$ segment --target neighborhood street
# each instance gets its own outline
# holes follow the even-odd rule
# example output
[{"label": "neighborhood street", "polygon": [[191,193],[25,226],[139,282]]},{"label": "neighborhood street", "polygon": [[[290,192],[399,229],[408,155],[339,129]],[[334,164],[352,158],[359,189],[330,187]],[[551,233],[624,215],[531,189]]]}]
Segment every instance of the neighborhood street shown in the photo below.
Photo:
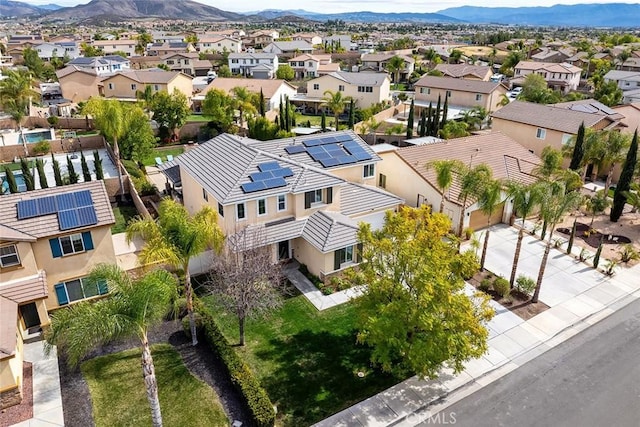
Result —
[{"label": "neighborhood street", "polygon": [[503,377],[436,414],[432,414],[430,419],[426,418],[429,414],[414,418],[420,426],[454,424],[461,426],[599,426],[638,426],[640,421],[640,301],[636,300],[619,311]]}]

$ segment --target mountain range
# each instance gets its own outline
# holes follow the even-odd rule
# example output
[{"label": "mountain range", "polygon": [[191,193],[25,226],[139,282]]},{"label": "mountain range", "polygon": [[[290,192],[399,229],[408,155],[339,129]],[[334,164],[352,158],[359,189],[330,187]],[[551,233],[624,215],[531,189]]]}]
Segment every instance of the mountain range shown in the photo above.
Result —
[{"label": "mountain range", "polygon": [[280,21],[305,19],[316,21],[339,20],[350,22],[379,22],[384,23],[395,22],[418,23],[467,23],[480,24],[489,23],[513,25],[540,25],[586,27],[640,27],[640,4],[617,3],[599,4],[558,5],[548,7],[476,7],[466,6],[444,9],[434,13],[407,12],[393,13],[380,13],[365,11],[328,14],[323,14],[300,9],[288,10],[278,10],[270,9],[242,14],[224,11],[192,0],[169,1],[165,0],[93,0],[88,4],[71,7],[63,7],[53,4],[42,6],[34,6],[27,3],[11,0],[0,0],[0,16],[32,17],[47,20],[94,20],[98,19],[114,21],[129,19],[158,18],[194,21]]}]

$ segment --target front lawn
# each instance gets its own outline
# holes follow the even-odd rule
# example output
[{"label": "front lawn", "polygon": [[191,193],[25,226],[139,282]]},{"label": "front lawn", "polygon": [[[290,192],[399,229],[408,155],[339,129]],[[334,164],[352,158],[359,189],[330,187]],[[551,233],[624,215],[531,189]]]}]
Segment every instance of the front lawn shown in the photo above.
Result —
[{"label": "front lawn", "polygon": [[[246,346],[236,349],[255,372],[273,403],[277,406],[279,423],[286,426],[310,425],[373,395],[403,380],[371,368],[369,361],[370,353],[368,348],[356,344],[355,315],[354,305],[349,303],[319,312],[302,295],[287,299],[281,308],[267,318],[260,320],[248,320],[246,327]],[[219,326],[232,344],[238,342],[237,320],[234,316],[214,308]]]},{"label": "front lawn", "polygon": [[[94,421],[97,427],[126,426],[151,426],[151,416],[140,365],[141,352],[138,348],[92,359],[81,365],[82,373],[88,384],[92,400]],[[164,426],[228,426],[229,423],[216,394],[208,385],[191,375],[183,363],[179,354],[168,344],[158,344],[151,347],[158,384],[160,403]]]},{"label": "front lawn", "polygon": [[176,146],[169,148],[157,148],[153,150],[152,154],[145,158],[144,158],[142,163],[146,166],[155,166],[156,164],[155,158],[158,157],[163,161],[161,162],[167,162],[167,155],[171,155],[175,157],[183,153],[185,149],[181,146]]},{"label": "front lawn", "polygon": [[[306,126],[308,121],[312,126],[321,126],[321,115],[305,115],[296,113],[296,122],[297,126]],[[327,117],[326,122],[328,127],[329,122],[333,120],[333,117]]]},{"label": "front lawn", "polygon": [[213,117],[200,114],[190,114],[187,118],[186,122],[208,122],[212,120],[212,118]]},{"label": "front lawn", "polygon": [[112,208],[114,213],[116,223],[111,227],[111,234],[116,234],[125,232],[128,222],[133,218],[139,214],[135,206],[118,206]]}]

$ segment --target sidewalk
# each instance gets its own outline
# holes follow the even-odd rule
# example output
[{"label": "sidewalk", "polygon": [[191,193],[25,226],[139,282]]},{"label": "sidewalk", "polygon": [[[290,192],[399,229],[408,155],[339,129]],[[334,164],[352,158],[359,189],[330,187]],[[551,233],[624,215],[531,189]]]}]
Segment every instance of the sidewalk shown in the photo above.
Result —
[{"label": "sidewalk", "polygon": [[[465,387],[455,398],[459,399],[476,391],[585,329],[622,307],[640,297],[640,264],[631,269],[618,268],[616,276],[609,277],[553,248],[549,256],[539,300],[550,306],[548,310],[526,321],[496,303],[492,302],[497,314],[488,324],[489,334],[489,351],[481,358],[469,361],[464,371],[453,377],[451,370],[444,370],[438,379],[426,381],[413,377],[320,422],[315,425],[319,427],[340,426],[385,426],[394,425],[409,426],[414,424],[412,415],[425,410],[456,390]],[[499,275],[509,278],[517,237],[517,229],[503,225],[499,225],[491,228],[486,268]],[[536,279],[545,244],[530,236],[525,236],[517,272]],[[468,285],[464,290],[471,293],[474,289]],[[434,414],[437,407],[430,408]]]}]

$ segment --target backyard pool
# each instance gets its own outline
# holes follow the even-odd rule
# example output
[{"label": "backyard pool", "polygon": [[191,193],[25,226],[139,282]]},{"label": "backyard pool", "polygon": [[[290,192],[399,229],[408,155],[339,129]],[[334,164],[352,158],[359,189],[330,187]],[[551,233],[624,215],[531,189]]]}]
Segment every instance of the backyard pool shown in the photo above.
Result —
[{"label": "backyard pool", "polygon": [[24,137],[28,144],[29,143],[35,143],[39,142],[43,140],[51,140],[52,138],[51,131],[49,130],[44,130],[40,131],[31,132],[25,131],[24,133]]},{"label": "backyard pool", "polygon": [[[23,192],[26,191],[26,186],[24,178],[22,174],[23,173],[18,173],[14,172],[13,175],[16,181],[18,189],[19,192]],[[6,177],[3,173],[0,177],[1,182],[1,186],[3,190],[3,194],[8,194],[9,192],[9,185],[7,181],[6,182]]]}]

